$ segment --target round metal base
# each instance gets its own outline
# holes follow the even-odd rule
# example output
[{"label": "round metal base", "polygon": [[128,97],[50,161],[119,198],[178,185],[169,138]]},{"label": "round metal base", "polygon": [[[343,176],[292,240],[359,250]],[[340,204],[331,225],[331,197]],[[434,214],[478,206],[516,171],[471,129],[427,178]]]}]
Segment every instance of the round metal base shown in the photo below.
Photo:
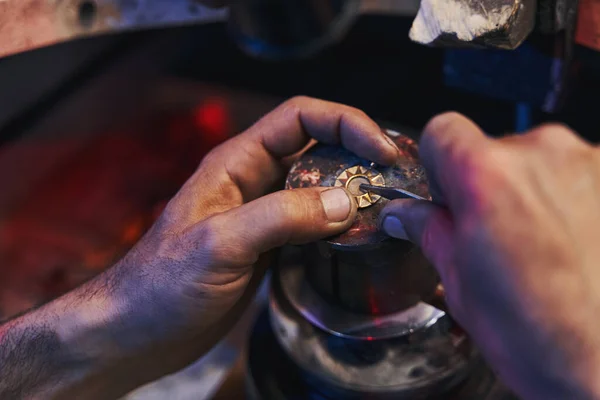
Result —
[{"label": "round metal base", "polygon": [[418,303],[408,309],[383,315],[374,315],[354,313],[328,301],[316,292],[306,277],[306,269],[300,261],[301,255],[289,248],[283,250],[280,265],[274,276],[274,284],[279,284],[287,300],[305,319],[321,329],[333,335],[350,339],[374,340],[387,339],[403,336],[431,327],[441,318],[445,316],[445,312],[423,302]]},{"label": "round metal base", "polygon": [[[395,393],[387,393],[380,391],[376,393],[345,393],[341,394],[321,381],[297,366],[285,352],[278,342],[270,323],[269,311],[265,308],[257,320],[250,338],[246,381],[248,398],[252,400],[354,400],[395,399],[402,398]],[[451,391],[442,395],[434,395],[422,397],[412,397],[412,399],[453,400],[519,400],[497,382],[492,372],[480,359],[473,367],[465,381]],[[353,356],[350,352],[347,357]]]},{"label": "round metal base", "polygon": [[341,398],[350,398],[367,393],[373,398],[393,394],[395,399],[427,398],[440,393],[447,393],[466,379],[474,362],[479,358],[478,352],[473,348],[464,333],[460,332],[449,317],[443,317],[427,328],[398,337],[382,340],[358,340],[335,336],[316,327],[303,317],[288,300],[287,294],[277,275],[281,268],[273,274],[269,305],[271,325],[275,331],[275,337],[293,362],[322,387],[327,387],[329,392]]}]

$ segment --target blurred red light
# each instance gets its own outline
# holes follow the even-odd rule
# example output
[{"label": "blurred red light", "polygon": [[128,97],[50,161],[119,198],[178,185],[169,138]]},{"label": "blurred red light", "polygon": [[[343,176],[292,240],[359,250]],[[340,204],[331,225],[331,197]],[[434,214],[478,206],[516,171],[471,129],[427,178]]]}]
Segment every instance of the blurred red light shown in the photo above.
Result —
[{"label": "blurred red light", "polygon": [[227,108],[224,102],[219,99],[209,99],[198,106],[194,112],[194,121],[197,128],[206,134],[222,140],[226,139],[226,136],[229,132],[229,117]]}]

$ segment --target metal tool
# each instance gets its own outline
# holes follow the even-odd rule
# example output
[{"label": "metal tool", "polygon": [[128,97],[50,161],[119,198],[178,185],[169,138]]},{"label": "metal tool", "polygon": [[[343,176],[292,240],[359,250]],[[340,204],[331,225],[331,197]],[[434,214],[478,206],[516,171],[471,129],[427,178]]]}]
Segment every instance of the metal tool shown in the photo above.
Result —
[{"label": "metal tool", "polygon": [[361,184],[359,189],[365,192],[372,193],[388,199],[396,199],[407,198],[419,200],[424,200],[429,201],[425,198],[413,193],[400,188],[391,187],[385,186],[377,186],[366,184]]}]

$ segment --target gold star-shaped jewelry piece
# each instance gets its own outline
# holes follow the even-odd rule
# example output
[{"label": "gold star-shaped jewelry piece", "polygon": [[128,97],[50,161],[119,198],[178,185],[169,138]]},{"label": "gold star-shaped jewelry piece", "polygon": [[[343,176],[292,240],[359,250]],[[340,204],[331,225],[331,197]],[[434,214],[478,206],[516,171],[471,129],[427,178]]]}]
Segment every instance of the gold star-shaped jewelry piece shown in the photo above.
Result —
[{"label": "gold star-shaped jewelry piece", "polygon": [[385,184],[383,176],[378,172],[369,168],[361,166],[354,166],[346,169],[337,176],[334,186],[337,187],[345,187],[354,197],[357,204],[358,208],[366,208],[377,202],[380,198],[380,196],[367,192],[363,192],[360,188],[360,184],[368,184],[376,186],[384,186]]}]

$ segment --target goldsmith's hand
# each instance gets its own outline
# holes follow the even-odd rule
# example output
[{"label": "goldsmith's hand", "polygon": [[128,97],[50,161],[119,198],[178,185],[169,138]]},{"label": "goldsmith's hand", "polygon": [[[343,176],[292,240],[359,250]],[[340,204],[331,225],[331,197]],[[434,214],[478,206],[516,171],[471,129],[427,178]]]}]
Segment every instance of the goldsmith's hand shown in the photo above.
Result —
[{"label": "goldsmith's hand", "polygon": [[127,315],[148,325],[148,331],[139,331],[140,337],[157,330],[167,338],[184,343],[188,334],[196,346],[166,346],[165,359],[159,360],[163,368],[172,358],[173,368],[181,367],[182,359],[176,348],[181,348],[185,354],[184,361],[190,362],[222,337],[248,302],[263,274],[265,264],[254,267],[261,255],[276,247],[289,243],[297,244],[317,240],[343,231],[351,226],[357,209],[344,189],[318,188],[284,190],[269,194],[274,185],[283,181],[289,169],[289,158],[304,149],[311,139],[331,144],[338,143],[359,155],[382,164],[392,164],[398,156],[398,150],[377,125],[361,111],[347,106],[298,96],[286,102],[264,117],[247,131],[219,146],[207,155],[196,172],[171,201],[153,228],[115,269],[119,281],[115,286],[115,298],[127,305]]},{"label": "goldsmith's hand", "polygon": [[269,190],[287,174],[289,159],[306,147],[312,139],[328,143],[339,143],[357,154],[382,164],[393,164],[399,151],[375,123],[362,112],[353,108],[323,101],[300,97],[286,102],[243,133],[213,150],[169,204],[155,225],[124,259],[94,279],[55,301],[0,326],[0,363],[2,371],[0,382],[0,398],[106,399],[119,397],[142,384],[178,370],[197,359],[222,337],[233,324],[250,300],[267,264],[262,256],[273,248],[289,243],[300,243],[317,240],[343,231],[351,225],[356,213],[355,205],[342,188],[316,188],[280,191],[269,195]]},{"label": "goldsmith's hand", "polygon": [[435,118],[426,126],[419,153],[428,172],[433,199],[446,207],[406,200],[391,202],[383,212],[383,226],[391,236],[408,237],[419,245],[438,270],[446,290],[449,309],[458,322],[471,334],[487,359],[509,386],[525,399],[583,399],[600,398],[600,324],[598,317],[600,303],[600,153],[565,127],[557,125],[542,126],[522,135],[494,140],[485,136],[479,127],[464,117],[456,114],[447,114]]},{"label": "goldsmith's hand", "polygon": [[162,297],[163,306],[182,317],[180,323],[208,328],[223,317],[239,299],[253,275],[263,276],[252,268],[262,253],[288,243],[304,243],[342,232],[352,224],[357,209],[344,189],[318,188],[280,191],[268,194],[286,176],[290,163],[283,160],[301,151],[313,139],[327,143],[339,143],[357,154],[384,164],[394,163],[399,151],[377,125],[361,111],[347,106],[298,96],[284,103],[245,132],[216,148],[207,155],[196,172],[167,206],[163,214],[145,238],[134,248],[121,267],[134,277],[133,285],[149,284],[146,290],[154,296]]}]

